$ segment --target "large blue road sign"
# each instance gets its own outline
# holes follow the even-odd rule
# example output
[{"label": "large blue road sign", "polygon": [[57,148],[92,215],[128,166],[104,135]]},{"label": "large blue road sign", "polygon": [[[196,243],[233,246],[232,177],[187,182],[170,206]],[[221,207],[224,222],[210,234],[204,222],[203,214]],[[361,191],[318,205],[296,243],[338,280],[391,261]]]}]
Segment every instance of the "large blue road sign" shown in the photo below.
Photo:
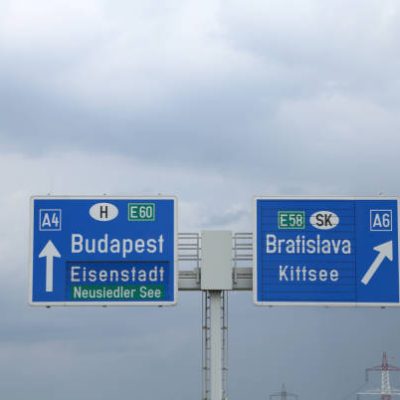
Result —
[{"label": "large blue road sign", "polygon": [[381,306],[400,305],[399,248],[398,216],[399,204],[398,198],[309,198],[301,197],[279,198],[263,197],[255,199],[254,284],[254,299],[256,304],[267,305],[352,305]]},{"label": "large blue road sign", "polygon": [[34,305],[169,305],[176,303],[177,281],[177,226],[176,199],[172,197],[141,198],[111,197],[49,197],[32,197],[31,202],[31,232],[30,303]]}]

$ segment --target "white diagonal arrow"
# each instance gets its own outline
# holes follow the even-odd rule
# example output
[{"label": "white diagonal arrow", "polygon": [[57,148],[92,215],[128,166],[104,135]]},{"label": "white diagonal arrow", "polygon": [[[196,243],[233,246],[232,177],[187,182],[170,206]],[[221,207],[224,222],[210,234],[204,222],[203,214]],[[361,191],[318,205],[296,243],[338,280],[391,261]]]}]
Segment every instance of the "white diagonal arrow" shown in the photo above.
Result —
[{"label": "white diagonal arrow", "polygon": [[61,255],[51,240],[49,240],[40,253],[38,257],[41,258],[46,257],[46,292],[53,292],[53,273],[54,261],[54,257],[61,257]]},{"label": "white diagonal arrow", "polygon": [[393,241],[389,241],[375,247],[374,246],[374,250],[379,252],[379,253],[367,271],[363,277],[361,281],[364,285],[368,285],[369,282],[376,272],[386,257],[393,262]]}]

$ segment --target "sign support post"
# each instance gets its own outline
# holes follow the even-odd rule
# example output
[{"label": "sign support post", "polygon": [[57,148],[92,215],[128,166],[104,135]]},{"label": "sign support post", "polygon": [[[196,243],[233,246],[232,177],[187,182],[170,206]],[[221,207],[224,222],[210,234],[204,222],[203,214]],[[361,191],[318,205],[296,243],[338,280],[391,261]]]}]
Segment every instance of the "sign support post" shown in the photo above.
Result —
[{"label": "sign support post", "polygon": [[222,323],[223,319],[222,292],[221,290],[213,290],[209,291],[210,301],[210,333],[211,339],[210,362],[211,393],[210,400],[222,400],[223,375],[222,373],[223,369],[222,360],[223,350],[222,341],[223,328]]},{"label": "sign support post", "polygon": [[[209,363],[210,375],[210,398],[206,400],[223,400],[224,394],[224,364],[226,347],[225,349],[224,335],[226,327],[224,325],[226,308],[223,299],[224,290],[232,290],[232,232],[228,231],[202,231],[202,253],[201,276],[201,290],[206,292],[206,296],[210,299],[209,308],[210,315],[209,322],[210,345],[209,358]],[[205,353],[207,353],[207,339],[206,344]]]}]

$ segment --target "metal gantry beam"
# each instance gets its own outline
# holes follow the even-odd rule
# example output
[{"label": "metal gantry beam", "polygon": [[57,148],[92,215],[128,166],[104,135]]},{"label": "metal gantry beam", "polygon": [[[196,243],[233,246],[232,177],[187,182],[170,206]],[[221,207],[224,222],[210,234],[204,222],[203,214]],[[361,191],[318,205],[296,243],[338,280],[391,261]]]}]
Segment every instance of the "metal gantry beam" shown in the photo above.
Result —
[{"label": "metal gantry beam", "polygon": [[[233,291],[251,291],[253,286],[253,277],[252,268],[248,267],[242,267],[238,268],[233,268]],[[198,269],[188,270],[179,270],[179,291],[201,291],[200,280],[201,272],[199,267]]]},{"label": "metal gantry beam", "polygon": [[[180,266],[178,286],[180,291],[201,291],[201,272],[200,268],[201,256],[201,237],[199,233],[179,233],[178,250],[178,258]],[[233,236],[232,251],[233,275],[232,273],[233,290],[238,291],[251,291],[253,286],[253,277],[252,266],[253,256],[252,233],[235,233]]]}]

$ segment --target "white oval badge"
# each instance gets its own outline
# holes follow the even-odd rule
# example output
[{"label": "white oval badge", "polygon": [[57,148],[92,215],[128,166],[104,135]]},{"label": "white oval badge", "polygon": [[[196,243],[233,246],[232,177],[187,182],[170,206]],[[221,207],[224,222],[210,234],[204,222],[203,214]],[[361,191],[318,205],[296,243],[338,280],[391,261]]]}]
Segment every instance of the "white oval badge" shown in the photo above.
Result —
[{"label": "white oval badge", "polygon": [[311,215],[310,220],[311,225],[315,228],[322,230],[328,230],[333,229],[338,225],[340,220],[338,216],[334,213],[330,211],[318,211]]},{"label": "white oval badge", "polygon": [[92,218],[98,221],[105,222],[110,221],[114,219],[118,216],[119,212],[117,207],[114,205],[110,203],[96,203],[90,208],[89,213]]}]

